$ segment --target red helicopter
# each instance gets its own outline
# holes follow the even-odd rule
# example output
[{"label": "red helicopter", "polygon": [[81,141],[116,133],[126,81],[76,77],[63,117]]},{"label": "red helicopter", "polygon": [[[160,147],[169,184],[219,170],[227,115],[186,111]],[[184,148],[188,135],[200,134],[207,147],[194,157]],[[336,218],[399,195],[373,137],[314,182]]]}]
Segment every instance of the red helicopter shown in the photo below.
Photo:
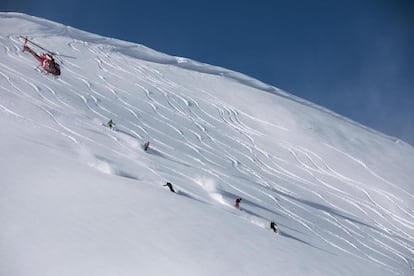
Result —
[{"label": "red helicopter", "polygon": [[[56,55],[56,54],[45,49],[39,45],[31,41],[26,37],[25,38],[25,42],[23,48],[23,52],[27,51],[33,55],[40,63],[41,67],[48,73],[50,73],[58,77],[61,73],[60,69],[60,65],[56,62],[53,56]],[[40,55],[38,54],[28,46],[28,42],[29,43],[36,47],[45,51],[47,51],[46,52]]]}]

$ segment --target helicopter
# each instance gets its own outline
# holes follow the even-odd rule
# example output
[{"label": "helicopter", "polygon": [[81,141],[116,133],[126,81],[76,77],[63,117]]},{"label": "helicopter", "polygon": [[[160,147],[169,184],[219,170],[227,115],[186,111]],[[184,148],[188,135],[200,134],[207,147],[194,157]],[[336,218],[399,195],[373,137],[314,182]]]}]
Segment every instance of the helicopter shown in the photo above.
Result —
[{"label": "helicopter", "polygon": [[[33,55],[33,56],[40,64],[40,65],[45,72],[52,74],[56,76],[60,76],[61,73],[60,66],[55,60],[54,56],[58,55],[57,54],[46,49],[30,40],[26,37],[24,37],[25,40],[22,52],[28,52]],[[39,54],[31,48],[28,46],[31,45],[32,47],[36,47],[46,52],[42,53],[44,54]]]}]

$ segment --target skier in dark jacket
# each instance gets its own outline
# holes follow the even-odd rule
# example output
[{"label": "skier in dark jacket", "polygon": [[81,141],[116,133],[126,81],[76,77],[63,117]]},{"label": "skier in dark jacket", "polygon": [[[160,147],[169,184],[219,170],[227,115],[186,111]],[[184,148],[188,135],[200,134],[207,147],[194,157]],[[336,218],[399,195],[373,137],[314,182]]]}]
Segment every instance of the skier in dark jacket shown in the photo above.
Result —
[{"label": "skier in dark jacket", "polygon": [[279,233],[279,230],[276,223],[272,221],[270,224],[270,228],[276,233]]},{"label": "skier in dark jacket", "polygon": [[235,202],[235,207],[238,208],[239,208],[239,205],[242,199],[241,198],[237,198]]},{"label": "skier in dark jacket", "polygon": [[162,186],[168,186],[171,192],[172,192],[176,193],[171,183],[169,182],[168,182],[164,185]]},{"label": "skier in dark jacket", "polygon": [[149,141],[145,143],[144,144],[144,150],[147,151],[149,147],[150,142]]}]

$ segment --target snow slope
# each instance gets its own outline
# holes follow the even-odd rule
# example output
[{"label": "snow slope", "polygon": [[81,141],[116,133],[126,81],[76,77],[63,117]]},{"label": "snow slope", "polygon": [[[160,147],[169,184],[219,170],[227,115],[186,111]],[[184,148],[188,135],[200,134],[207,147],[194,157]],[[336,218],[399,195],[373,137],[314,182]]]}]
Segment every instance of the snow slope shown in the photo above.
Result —
[{"label": "snow slope", "polygon": [[[413,179],[414,149],[409,145],[360,125],[329,111],[244,75],[221,68],[159,53],[141,45],[102,37],[38,18],[16,13],[0,13],[0,183],[0,275],[328,275],[414,275],[414,192]],[[62,76],[55,78],[36,69],[37,61],[27,53],[23,53],[21,35],[28,36],[38,43],[63,55]],[[269,229],[270,220],[276,221],[282,232],[278,236]],[[169,180],[178,191],[176,195],[163,186]],[[116,131],[102,125],[110,119],[116,123]],[[232,207],[237,197],[242,197],[241,210]],[[147,153],[141,147],[147,140],[151,143]]]}]

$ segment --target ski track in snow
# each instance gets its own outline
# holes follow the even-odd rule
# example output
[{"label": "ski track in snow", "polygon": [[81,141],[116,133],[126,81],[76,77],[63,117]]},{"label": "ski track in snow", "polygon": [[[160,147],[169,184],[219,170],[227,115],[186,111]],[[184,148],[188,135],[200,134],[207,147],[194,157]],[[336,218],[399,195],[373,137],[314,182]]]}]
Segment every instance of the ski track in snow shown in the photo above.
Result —
[{"label": "ski track in snow", "polygon": [[[400,267],[412,267],[414,250],[413,223],[414,214],[398,197],[390,192],[368,188],[359,180],[344,174],[315,150],[300,145],[284,144],[279,145],[285,156],[293,156],[293,161],[276,156],[262,147],[257,140],[265,134],[250,124],[252,117],[226,103],[210,99],[211,95],[200,90],[198,95],[172,79],[167,79],[157,67],[144,61],[134,60],[128,65],[133,70],[126,70],[121,56],[112,54],[109,48],[76,40],[69,41],[61,52],[88,53],[91,70],[85,76],[78,73],[79,65],[66,59],[62,77],[58,80],[39,74],[33,76],[19,72],[17,64],[28,68],[37,66],[33,60],[16,46],[20,41],[15,37],[0,37],[2,49],[7,59],[0,61],[0,78],[6,80],[7,87],[1,86],[2,93],[19,98],[37,107],[40,112],[47,114],[51,122],[46,127],[66,137],[80,148],[89,147],[86,162],[98,171],[140,181],[139,177],[127,172],[114,160],[93,155],[93,147],[105,147],[96,141],[95,135],[101,135],[114,142],[107,152],[124,157],[133,162],[149,160],[149,171],[156,172],[159,178],[168,179],[169,174],[179,176],[200,185],[209,198],[204,199],[206,203],[212,203],[264,229],[270,220],[280,220],[280,224],[298,232],[290,235],[308,245],[318,240],[320,247],[328,251],[336,251],[379,265],[394,275],[401,275]],[[357,158],[326,143],[326,149],[336,152],[354,165],[362,168],[368,175],[413,199],[413,195],[382,177]],[[208,187],[194,177],[185,167],[194,167],[218,184],[213,187]],[[0,110],[19,119],[35,121],[15,111],[8,101],[0,99]],[[243,213],[233,207],[234,196],[242,196]],[[105,123],[110,119],[115,121],[117,130],[104,129],[98,122]],[[397,214],[381,205],[385,202],[395,203],[402,215]],[[150,152],[145,156],[139,145],[151,140]],[[283,132],[286,128],[257,119]],[[177,171],[169,162],[182,165],[183,171]],[[64,113],[73,115],[73,120],[62,118]],[[114,83],[122,83],[128,90],[115,86]],[[354,214],[345,212],[345,207],[354,210]],[[171,148],[169,140],[180,148]],[[265,195],[264,200],[257,197],[257,193]],[[255,183],[246,183],[246,179],[254,179]],[[380,240],[374,235],[379,233],[384,239]],[[227,133],[220,133],[220,129],[229,129]],[[155,133],[158,139],[150,139]],[[85,131],[85,126],[94,131]],[[121,118],[119,114],[129,114]],[[237,149],[228,145],[238,145]],[[351,196],[350,189],[356,193]],[[238,182],[237,188],[233,183]]]}]

